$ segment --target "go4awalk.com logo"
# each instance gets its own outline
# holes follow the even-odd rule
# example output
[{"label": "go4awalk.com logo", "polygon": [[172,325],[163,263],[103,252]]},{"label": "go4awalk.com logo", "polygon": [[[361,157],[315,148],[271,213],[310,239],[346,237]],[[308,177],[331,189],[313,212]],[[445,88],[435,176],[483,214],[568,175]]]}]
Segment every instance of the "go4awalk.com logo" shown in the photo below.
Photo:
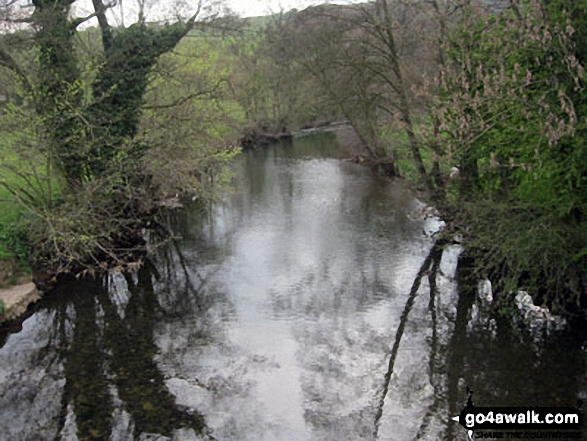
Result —
[{"label": "go4awalk.com logo", "polygon": [[542,407],[475,407],[472,401],[472,393],[469,389],[467,406],[463,409],[459,415],[451,418],[466,429],[470,439],[478,438],[517,439],[581,439],[581,429],[583,425],[583,417],[582,412],[579,408],[569,407],[560,407],[556,408]]}]

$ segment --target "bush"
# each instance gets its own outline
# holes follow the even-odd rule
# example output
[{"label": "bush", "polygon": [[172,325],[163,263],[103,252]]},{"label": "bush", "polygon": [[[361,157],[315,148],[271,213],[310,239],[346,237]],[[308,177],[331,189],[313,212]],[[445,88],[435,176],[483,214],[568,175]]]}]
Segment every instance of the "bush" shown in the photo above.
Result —
[{"label": "bush", "polygon": [[520,288],[532,293],[535,303],[546,305],[555,312],[576,314],[587,307],[587,237],[584,233],[586,227],[580,222],[570,220],[563,222],[553,213],[539,210],[532,206],[484,200],[465,205],[466,216],[470,230],[468,234],[468,246],[475,260],[479,276],[490,278],[497,293],[501,293],[500,303],[507,304],[508,293],[516,293]]},{"label": "bush", "polygon": [[23,224],[19,223],[12,223],[7,225],[0,224],[0,240],[4,245],[6,249],[0,254],[0,257],[13,258],[17,261],[19,269],[28,269],[29,267],[28,260],[31,250],[30,242]]}]

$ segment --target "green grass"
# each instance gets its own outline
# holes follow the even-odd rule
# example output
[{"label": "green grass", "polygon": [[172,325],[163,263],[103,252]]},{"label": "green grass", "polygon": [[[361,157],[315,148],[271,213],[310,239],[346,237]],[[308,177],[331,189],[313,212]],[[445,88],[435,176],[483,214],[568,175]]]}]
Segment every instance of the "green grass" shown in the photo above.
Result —
[{"label": "green grass", "polygon": [[[31,272],[27,261],[28,249],[26,242],[23,238],[22,228],[20,227],[22,218],[25,212],[24,207],[18,203],[5,187],[0,186],[0,260],[9,260],[16,261],[17,267],[17,273],[12,275],[16,277],[21,274]],[[16,179],[9,180],[11,185],[17,185],[24,184]],[[6,179],[0,172],[0,179]]]},{"label": "green grass", "polygon": [[[0,185],[0,259],[5,259],[14,257],[9,245],[10,239],[8,236],[11,226],[15,224],[20,217],[23,211],[23,207],[15,200],[13,196],[5,186]],[[24,184],[23,180],[18,178],[15,174],[6,169],[5,166],[12,165],[16,166],[19,161],[18,155],[12,151],[13,142],[12,135],[8,133],[3,133],[0,137],[0,157],[2,166],[0,166],[0,182],[5,182],[12,187],[19,186]]]},{"label": "green grass", "polygon": [[[43,193],[48,194],[46,179],[46,158],[35,149],[38,145],[35,133],[26,129],[17,132],[0,132],[0,183],[6,184],[12,189],[23,189],[30,194],[39,199],[37,205],[42,204]],[[0,184],[0,259],[16,259],[21,269],[27,270],[28,265],[25,258],[28,253],[23,237],[22,220],[28,212],[24,205],[19,202],[6,186]],[[53,187],[53,196],[58,192]]]},{"label": "green grass", "polygon": [[[382,137],[394,151],[396,160],[396,165],[401,175],[409,181],[417,182],[420,177],[412,156],[406,131],[400,127],[390,127]],[[427,170],[431,170],[434,153],[431,149],[424,146],[420,146],[420,153]],[[442,171],[448,173],[450,167],[445,163],[441,161],[441,167]],[[415,130],[418,134],[425,123],[415,124]]]},{"label": "green grass", "polygon": [[16,223],[22,213],[22,208],[18,203],[13,200],[11,195],[4,187],[0,187],[0,259],[3,259],[13,257],[13,253],[11,252],[8,244],[10,240],[6,237],[10,226]]}]

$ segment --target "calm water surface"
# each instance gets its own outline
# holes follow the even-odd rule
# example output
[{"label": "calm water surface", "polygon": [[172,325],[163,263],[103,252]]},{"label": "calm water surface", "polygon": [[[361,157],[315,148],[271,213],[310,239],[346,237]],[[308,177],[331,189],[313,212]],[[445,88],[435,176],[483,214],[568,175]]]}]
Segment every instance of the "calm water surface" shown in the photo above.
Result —
[{"label": "calm water surface", "polygon": [[170,215],[168,226],[182,238],[154,251],[153,263],[132,276],[112,275],[106,284],[84,282],[63,284],[23,325],[21,332],[0,334],[0,439],[11,440],[126,440],[205,439],[230,440],[466,440],[465,431],[450,420],[465,405],[467,385],[473,389],[476,405],[523,406],[571,406],[585,396],[585,354],[578,347],[559,342],[537,346],[482,318],[471,320],[471,300],[458,294],[454,275],[459,247],[446,248],[437,271],[419,271],[432,246],[431,236],[441,225],[402,185],[374,176],[367,168],[342,160],[349,155],[338,147],[333,134],[325,134],[244,154],[235,166],[236,188],[233,194],[204,213],[195,208]]}]

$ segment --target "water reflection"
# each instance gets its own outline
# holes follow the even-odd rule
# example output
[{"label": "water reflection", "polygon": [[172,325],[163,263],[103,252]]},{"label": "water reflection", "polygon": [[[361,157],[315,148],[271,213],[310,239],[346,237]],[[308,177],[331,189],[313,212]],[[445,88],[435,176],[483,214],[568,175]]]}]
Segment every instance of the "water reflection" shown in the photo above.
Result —
[{"label": "water reflection", "polygon": [[368,169],[340,160],[331,134],[320,138],[307,138],[247,154],[235,165],[237,178],[235,194],[205,212],[195,207],[169,215],[166,226],[182,238],[154,251],[152,263],[133,276],[113,275],[106,286],[88,281],[64,284],[16,334],[0,338],[0,434],[8,439],[141,439],[296,440],[466,440],[465,431],[450,420],[464,406],[467,385],[474,390],[476,405],[572,405],[585,394],[585,356],[578,349],[555,343],[538,352],[500,325],[495,333],[470,327],[471,296],[458,294],[454,276],[459,247],[433,248],[429,234],[439,223],[426,217],[424,207],[399,184],[372,176]]},{"label": "water reflection", "polygon": [[[232,199],[213,208],[211,215],[195,220],[200,226],[175,249],[184,257],[160,256],[160,267],[170,260],[190,262],[180,276],[207,282],[197,291],[201,304],[179,324],[174,320],[167,321],[157,343],[164,349],[159,360],[165,367],[171,389],[183,404],[201,408],[218,439],[372,439],[378,390],[385,377],[390,347],[408,289],[426,257],[431,242],[422,232],[435,227],[423,218],[421,205],[400,186],[372,176],[364,167],[333,159],[308,159],[295,146],[256,151],[239,163],[237,190]],[[201,249],[221,248],[225,254],[220,260],[197,253],[191,243],[199,243]],[[418,349],[420,360],[429,351],[426,344]],[[384,430],[388,439],[397,439],[398,433]],[[163,282],[161,292],[174,291]],[[163,281],[179,276],[170,273]],[[427,303],[421,315],[429,314]],[[425,334],[426,326],[416,326]],[[182,280],[171,284],[182,286]]]},{"label": "water reflection", "polygon": [[[13,435],[13,439],[29,439],[22,434],[35,434],[34,439],[78,439],[82,440],[133,439],[143,433],[171,436],[179,430],[201,434],[207,434],[204,418],[196,410],[178,406],[166,386],[161,372],[153,360],[158,350],[154,343],[153,333],[160,307],[151,282],[151,272],[148,266],[138,271],[138,282],[118,278],[117,289],[111,286],[110,290],[95,281],[70,282],[61,286],[50,303],[26,322],[21,332],[8,340],[1,353],[2,388],[0,433]],[[21,425],[8,418],[21,411]],[[46,382],[51,383],[52,396],[47,398]],[[19,406],[29,401],[33,405],[28,410]],[[120,295],[122,291],[126,304],[120,303]]]}]

